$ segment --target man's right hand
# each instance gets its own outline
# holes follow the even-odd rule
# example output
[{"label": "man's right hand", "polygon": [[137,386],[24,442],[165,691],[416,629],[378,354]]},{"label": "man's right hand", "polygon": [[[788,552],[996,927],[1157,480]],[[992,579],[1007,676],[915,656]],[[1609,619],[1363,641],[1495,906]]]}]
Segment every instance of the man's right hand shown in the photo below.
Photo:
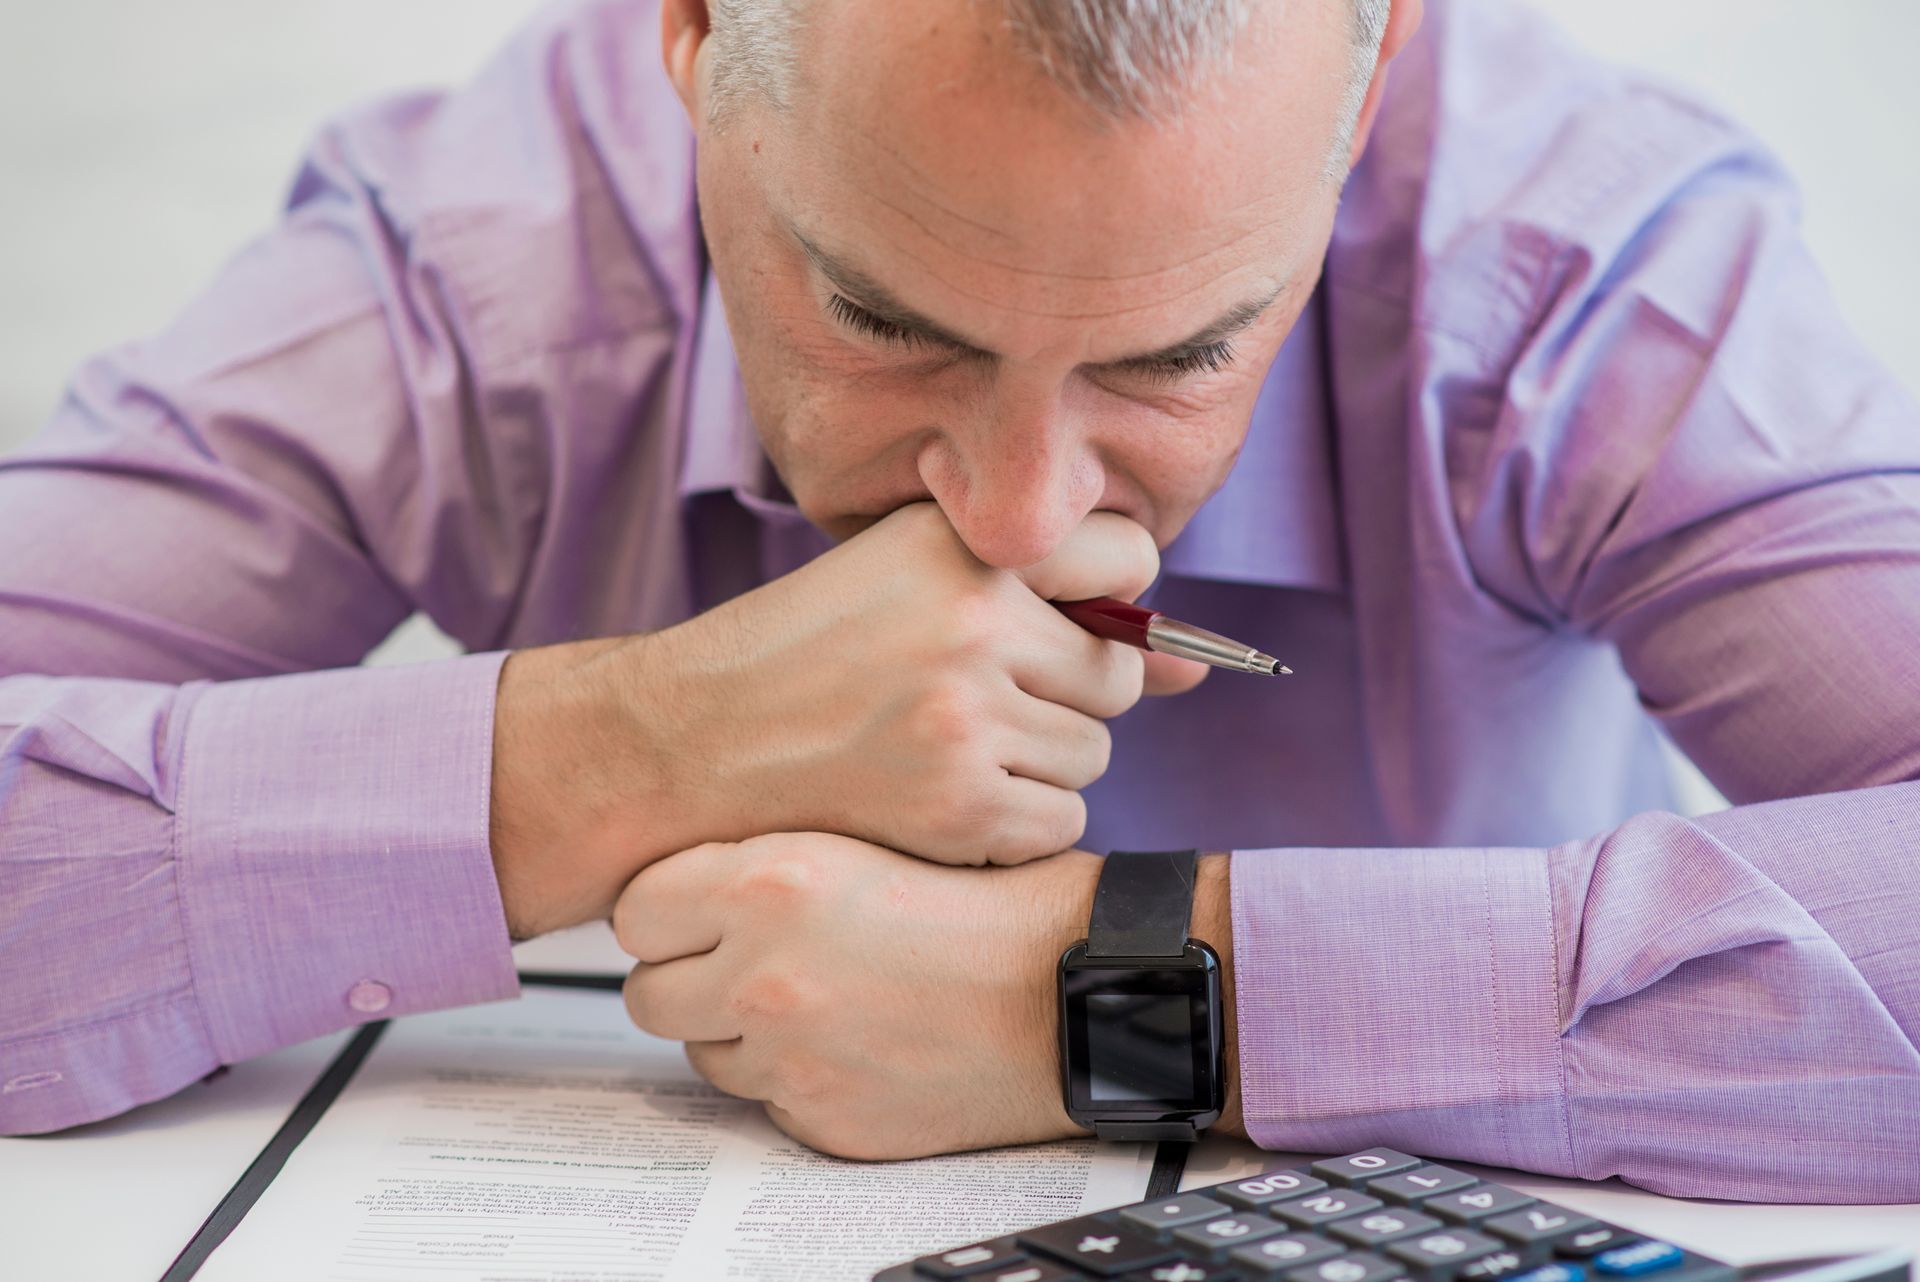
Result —
[{"label": "man's right hand", "polygon": [[796,572],[663,632],[514,653],[503,668],[494,728],[493,852],[511,927],[523,936],[606,915],[629,878],[654,859],[695,845],[779,831],[832,831],[949,864],[1014,863],[1072,847],[1086,824],[1079,791],[1105,772],[1111,744],[1104,721],[1128,709],[1142,693],[1142,652],[1094,637],[1058,613],[1050,601],[1138,595],[1158,573],[1158,552],[1146,530],[1114,513],[1092,513],[1048,559],[1016,572],[989,568],[970,553],[934,504],[906,506]]}]

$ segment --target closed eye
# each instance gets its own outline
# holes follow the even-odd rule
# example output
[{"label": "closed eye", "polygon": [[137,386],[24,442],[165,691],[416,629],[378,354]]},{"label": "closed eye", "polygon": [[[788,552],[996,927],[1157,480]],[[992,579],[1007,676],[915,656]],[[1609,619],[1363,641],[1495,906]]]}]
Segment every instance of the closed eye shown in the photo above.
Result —
[{"label": "closed eye", "polygon": [[1143,360],[1126,362],[1123,368],[1159,382],[1172,382],[1202,373],[1217,373],[1235,360],[1235,351],[1230,341],[1221,340],[1201,345],[1178,354]]},{"label": "closed eye", "polygon": [[[941,338],[896,323],[834,292],[826,300],[829,312],[837,322],[856,333],[886,345],[904,348],[931,347],[968,355],[982,354],[965,345],[945,343]],[[1217,373],[1235,360],[1235,351],[1230,340],[1220,339],[1173,353],[1132,359],[1109,367],[1161,383],[1173,383],[1202,373]]]},{"label": "closed eye", "polygon": [[855,332],[890,345],[895,344],[909,348],[928,341],[926,337],[883,318],[852,302],[836,292],[829,296],[828,309],[837,321]]}]

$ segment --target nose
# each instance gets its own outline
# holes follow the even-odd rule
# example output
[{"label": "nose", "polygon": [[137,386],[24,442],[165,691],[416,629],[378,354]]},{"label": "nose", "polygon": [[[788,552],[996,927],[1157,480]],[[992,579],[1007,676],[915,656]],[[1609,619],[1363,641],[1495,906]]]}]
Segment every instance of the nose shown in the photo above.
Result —
[{"label": "nose", "polygon": [[1046,398],[1015,408],[1002,401],[975,430],[943,432],[929,443],[920,457],[920,476],[968,548],[984,563],[1000,568],[1020,568],[1046,559],[1099,502],[1104,488],[1103,466],[1057,398]]}]

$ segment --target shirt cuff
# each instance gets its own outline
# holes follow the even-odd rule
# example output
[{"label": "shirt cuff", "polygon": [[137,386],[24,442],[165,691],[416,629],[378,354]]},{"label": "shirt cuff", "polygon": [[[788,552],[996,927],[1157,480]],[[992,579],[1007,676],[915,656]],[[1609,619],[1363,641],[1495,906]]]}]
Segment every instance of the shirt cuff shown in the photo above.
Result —
[{"label": "shirt cuff", "polygon": [[370,1019],[514,997],[519,991],[489,844],[493,704],[504,653],[410,666],[347,669],[189,687],[190,708],[174,721],[177,794],[174,833],[193,986],[216,1055],[228,1063]]},{"label": "shirt cuff", "polygon": [[1235,853],[1231,866],[1234,976],[1242,1109],[1250,1138],[1266,1149],[1339,1153],[1381,1144],[1439,1157],[1539,1170],[1571,1169],[1559,1008],[1559,970],[1547,850],[1467,848],[1463,849],[1287,849]]}]

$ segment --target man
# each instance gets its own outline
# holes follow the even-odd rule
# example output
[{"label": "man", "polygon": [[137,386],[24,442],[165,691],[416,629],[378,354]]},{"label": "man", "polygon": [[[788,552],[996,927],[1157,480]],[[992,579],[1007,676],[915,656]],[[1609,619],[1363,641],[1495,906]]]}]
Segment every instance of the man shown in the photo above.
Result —
[{"label": "man", "polygon": [[[165,333],[87,365],[47,431],[0,470],[0,700],[6,975],[0,1011],[0,1125],[38,1132],[125,1110],[228,1062],[362,1019],[513,995],[508,940],[607,915],[638,964],[626,988],[633,1017],[811,1145],[887,1158],[1074,1134],[1056,1087],[1053,963],[1085,930],[1101,849],[1201,847],[1202,859],[1191,930],[1229,962],[1229,1128],[1286,1150],[1375,1145],[1724,1198],[1920,1200],[1920,889],[1906,848],[1919,820],[1920,690],[1905,638],[1920,624],[1920,412],[1846,333],[1795,234],[1790,190],[1762,149],[1708,111],[1586,59],[1525,12],[1494,3],[1215,0],[1136,6],[1015,0],[589,0],[546,12],[465,92],[394,99],[346,117],[317,141],[284,218]],[[1048,602],[1144,590],[1158,609],[1258,643],[1296,668],[1284,682],[1215,674],[1088,637]],[[1656,721],[1741,805],[1695,823],[1664,813]],[[416,608],[476,654],[414,669],[349,667]]]}]

